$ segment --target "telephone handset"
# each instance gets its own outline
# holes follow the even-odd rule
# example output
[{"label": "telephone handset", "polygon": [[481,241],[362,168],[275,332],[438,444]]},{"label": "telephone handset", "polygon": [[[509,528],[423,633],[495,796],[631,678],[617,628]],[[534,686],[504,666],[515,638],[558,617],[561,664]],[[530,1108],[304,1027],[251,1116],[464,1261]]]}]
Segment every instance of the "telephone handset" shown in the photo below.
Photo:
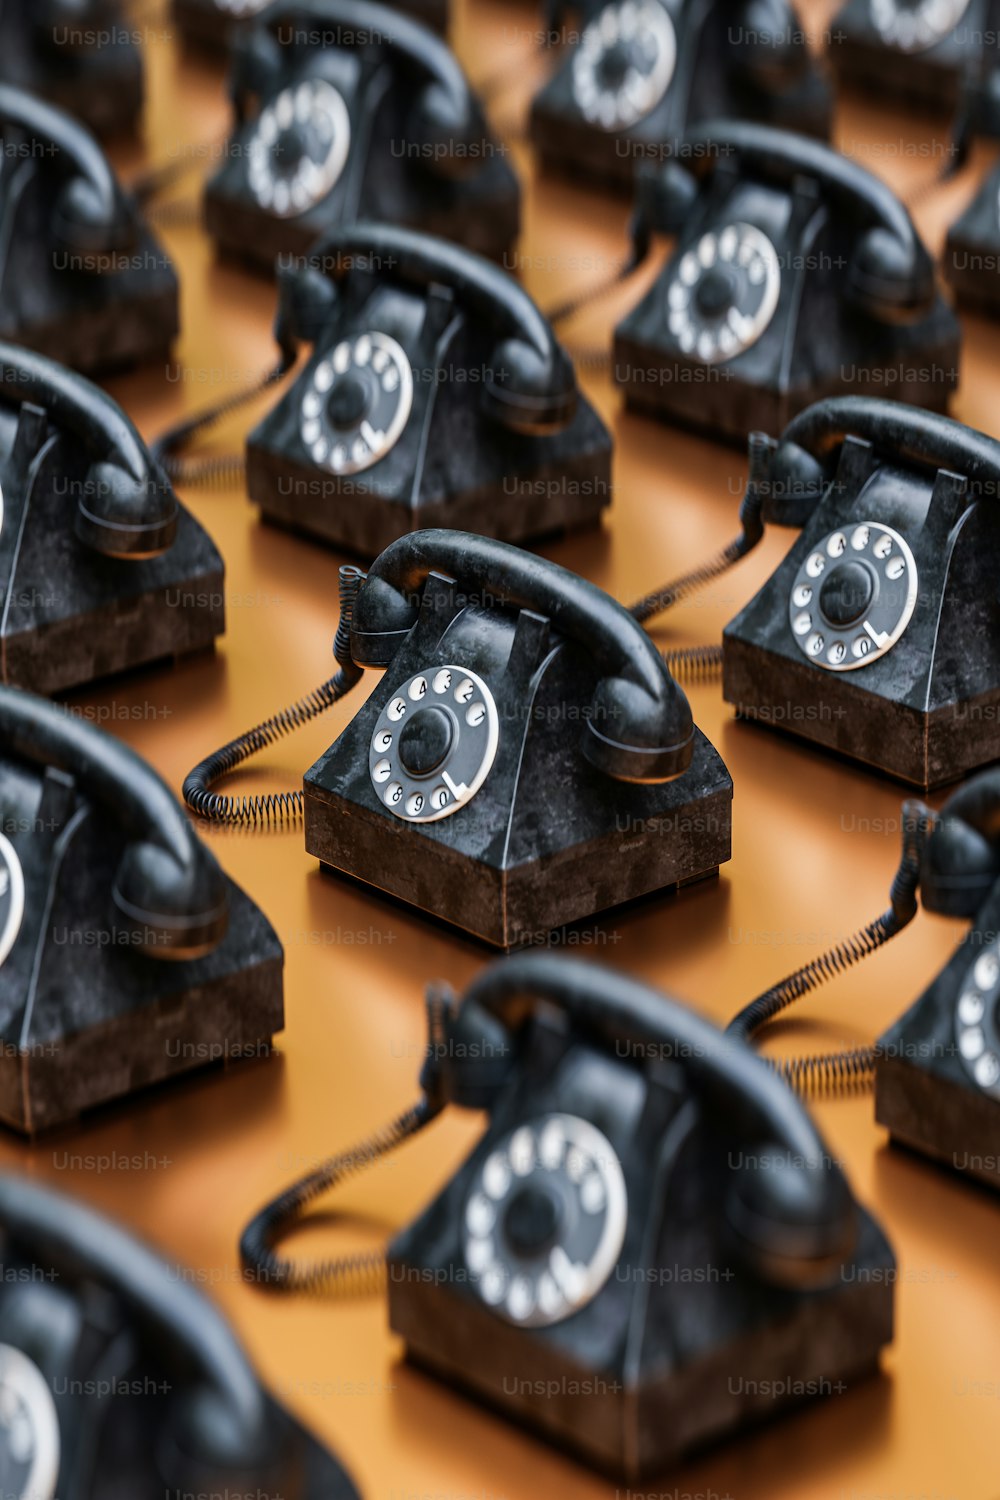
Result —
[{"label": "telephone handset", "polygon": [[165,356],[179,328],[177,277],[168,256],[118,182],[111,166],[94,137],[70,115],[20,89],[0,83],[0,335],[89,373],[104,372]]},{"label": "telephone handset", "polygon": [[[172,12],[182,39],[193,46],[216,51],[231,47],[234,38],[249,27],[272,0],[172,0]],[[395,0],[388,8],[410,17],[442,35],[447,32],[449,19],[449,0]]]},{"label": "telephone handset", "polygon": [[936,288],[933,262],[902,202],[883,181],[822,143],[763,126],[722,121],[688,136],[683,158],[646,174],[640,182],[638,210],[660,231],[679,235],[678,242],[660,278],[614,331],[614,374],[632,408],[742,442],[751,429],[780,430],[794,414],[822,396],[886,391],[932,409],[943,409],[958,380],[960,325]]},{"label": "telephone handset", "polygon": [[[524,955],[491,964],[473,981],[459,1005],[448,991],[429,994],[430,1040],[418,1104],[359,1148],[325,1162],[256,1216],[241,1240],[244,1267],[260,1288],[296,1293],[376,1281],[379,1255],[301,1266],[280,1256],[277,1243],[319,1195],[400,1145],[451,1104],[488,1112],[484,1135],[440,1195],[388,1248],[389,1323],[412,1359],[598,1467],[634,1478],[660,1471],[692,1448],[773,1414],[775,1390],[821,1389],[871,1370],[892,1334],[892,1252],[878,1224],[858,1204],[806,1112],[781,1080],[745,1047],[663,994],[608,967],[549,955]],[[561,1390],[559,1402],[529,1396],[543,1378]],[[737,1353],[745,1392],[734,1396],[731,1375]]]},{"label": "telephone handset", "polygon": [[612,0],[587,14],[579,39],[563,51],[554,73],[532,102],[530,129],[545,167],[630,191],[638,164],[663,161],[674,154],[686,133],[705,120],[727,118],[753,119],[824,138],[829,136],[833,97],[825,73],[812,58],[801,20],[787,0],[768,0],[763,4],[729,0]]},{"label": "telephone handset", "polygon": [[891,1140],[1000,1189],[996,1144],[1000,1088],[1000,942],[997,937],[1000,914],[1000,772],[981,773],[949,797],[938,814],[918,802],[903,804],[903,853],[893,885],[891,908],[867,928],[780,982],[741,1011],[728,1030],[748,1043],[774,1018],[815,987],[865,957],[905,927],[917,912],[917,896],[926,911],[971,921],[970,930],[945,968],[903,1015],[886,1030],[873,1047],[780,1060],[775,1066],[803,1094],[874,1087],[876,1121],[888,1128]]},{"label": "telephone handset", "polygon": [[310,360],[274,408],[250,434],[247,446],[247,491],[265,516],[372,558],[402,534],[429,525],[445,525],[518,541],[597,521],[611,495],[611,436],[579,388],[572,363],[533,300],[500,266],[446,241],[394,226],[364,224],[336,231],[313,248],[305,265],[279,273],[278,333],[282,347],[304,340],[314,344]]},{"label": "telephone handset", "polygon": [[0,83],[11,83],[47,99],[101,137],[135,128],[143,107],[143,61],[134,30],[119,0],[46,0],[42,3],[8,0],[0,17]]},{"label": "telephone handset", "polygon": [[264,915],[222,871],[159,776],[130,748],[59,706],[15,689],[0,688],[0,1112],[0,1119],[28,1135],[73,1120],[86,1109],[220,1057],[253,1056],[283,1026],[282,948]]},{"label": "telephone handset", "polygon": [[220,247],[270,272],[280,255],[306,255],[318,237],[341,225],[367,220],[403,225],[439,235],[499,261],[515,240],[519,230],[520,190],[502,144],[492,136],[480,103],[448,45],[427,28],[389,8],[363,0],[276,0],[236,42],[230,84],[236,124],[224,164],[205,187],[205,225]]},{"label": "telephone handset", "polygon": [[109,395],[86,379],[29,350],[0,341],[0,680],[45,693],[61,692],[123,670],[207,647],[224,630],[223,562],[209,536],[179,501],[130,420]]},{"label": "telephone handset", "polygon": [[[722,642],[724,697],[750,720],[779,723],[799,735],[926,789],[943,785],[996,758],[993,725],[1000,699],[1000,617],[995,591],[996,522],[1000,469],[1000,442],[942,416],[882,399],[843,397],[819,403],[798,416],[758,462],[757,484],[763,494],[764,516],[802,528],[802,534],[767,583],[726,628]],[[775,707],[791,703],[802,711],[783,715]]]},{"label": "telephone handset", "polygon": [[228,1323],[192,1280],[114,1222],[51,1188],[6,1172],[0,1176],[0,1464],[6,1500],[51,1500],[55,1495],[95,1500],[168,1494],[282,1495],[300,1500],[358,1500],[358,1492],[335,1456],[267,1393]]},{"label": "telephone handset", "polygon": [[[186,778],[183,796],[195,813],[224,822],[260,823],[305,811],[306,848],[328,868],[347,873],[502,948],[540,940],[553,929],[642,895],[712,875],[730,855],[732,781],[719,754],[693,723],[689,705],[648,636],[622,606],[570,571],[505,543],[460,532],[429,530],[406,535],[387,548],[366,575],[344,569],[342,617],[335,650],[341,671],[314,694],[211,755]],[[303,793],[232,799],[209,790],[213,782],[344,695],[367,667],[386,667],[380,682],[347,729],[306,774]]]}]

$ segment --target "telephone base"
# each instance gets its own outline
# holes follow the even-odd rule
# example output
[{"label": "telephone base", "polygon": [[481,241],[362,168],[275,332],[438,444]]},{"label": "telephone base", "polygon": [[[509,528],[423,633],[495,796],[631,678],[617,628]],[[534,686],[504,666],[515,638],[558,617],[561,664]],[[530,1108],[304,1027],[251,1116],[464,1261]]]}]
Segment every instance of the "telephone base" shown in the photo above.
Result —
[{"label": "telephone base", "polygon": [[998,1104],[969,1086],[942,1078],[909,1060],[892,1057],[878,1060],[875,1078],[875,1120],[889,1131],[891,1143],[904,1147],[962,1175],[976,1180],[1000,1192],[1000,1150],[997,1131]]},{"label": "telephone base", "polygon": [[142,52],[129,33],[128,19],[111,8],[101,13],[100,28],[114,34],[99,47],[92,47],[74,57],[71,51],[62,67],[53,67],[51,53],[41,66],[18,41],[15,23],[7,26],[4,37],[4,56],[0,69],[0,79],[43,97],[72,116],[100,138],[136,132],[145,103]]},{"label": "telephone base", "polygon": [[[632,803],[626,802],[624,785],[617,806],[601,801],[599,783],[581,815],[541,819],[530,795],[520,796],[505,839],[491,840],[487,851],[476,832],[477,848],[468,850],[439,836],[450,820],[421,827],[389,815],[373,796],[366,759],[359,774],[341,779],[321,759],[304,779],[306,850],[329,870],[348,875],[443,920],[492,945],[507,950],[542,941],[553,931],[654,892],[664,892],[713,873],[731,857],[732,781],[719,754],[698,729],[689,770],[671,782],[632,788]],[[347,765],[356,764],[349,748],[353,725],[338,742]],[[532,858],[526,851],[533,837],[548,839],[547,847]]]},{"label": "telephone base", "polygon": [[[389,1248],[389,1327],[405,1341],[407,1359],[602,1472],[632,1480],[656,1477],[685,1456],[818,1397],[835,1393],[877,1370],[880,1349],[892,1339],[894,1257],[883,1235],[869,1215],[859,1209],[856,1251],[833,1286],[803,1296],[778,1298],[768,1313],[768,1294],[751,1288],[741,1298],[741,1275],[724,1282],[726,1303],[748,1314],[731,1322],[722,1306],[712,1309],[716,1345],[693,1359],[645,1340],[637,1370],[625,1371],[625,1354],[598,1337],[579,1349],[557,1329],[524,1330],[500,1318],[479,1298],[466,1270],[444,1262],[423,1221],[405,1231]],[[669,1309],[652,1307],[647,1316],[656,1327]],[[597,1348],[607,1349],[606,1359],[593,1355]]]},{"label": "telephone base", "polygon": [[741,718],[756,721],[841,754],[925,791],[944,786],[997,759],[995,728],[1000,712],[1000,687],[969,702],[943,702],[930,711],[868,691],[855,680],[858,674],[820,670],[793,647],[788,654],[765,649],[753,637],[755,626],[746,619],[752,604],[723,633],[723,696]]},{"label": "telephone base", "polygon": [[915,111],[928,112],[938,118],[953,116],[959,104],[963,77],[969,62],[968,48],[952,36],[924,52],[900,49],[885,43],[872,23],[870,0],[851,0],[833,19],[831,38],[826,54],[839,86],[868,100],[875,96]]},{"label": "telephone base", "polygon": [[1000,195],[1000,168],[995,168],[988,175],[980,190],[948,232],[943,259],[943,270],[945,278],[954,291],[959,305],[988,316],[997,317],[1000,313],[1000,229],[997,206]]},{"label": "telephone base", "polygon": [[[793,378],[787,387],[744,380],[725,364],[709,365],[689,359],[659,337],[662,324],[662,288],[656,287],[614,330],[612,377],[623,389],[627,409],[744,447],[751,430],[778,436],[793,417],[813,403],[830,396],[850,395],[892,396],[895,400],[944,413],[958,384],[960,333],[957,319],[940,297],[925,321],[911,328],[872,325],[869,338],[856,352],[845,348],[841,360],[833,359],[827,373],[810,369],[811,380]],[[857,378],[849,379],[842,373],[853,369]]]}]

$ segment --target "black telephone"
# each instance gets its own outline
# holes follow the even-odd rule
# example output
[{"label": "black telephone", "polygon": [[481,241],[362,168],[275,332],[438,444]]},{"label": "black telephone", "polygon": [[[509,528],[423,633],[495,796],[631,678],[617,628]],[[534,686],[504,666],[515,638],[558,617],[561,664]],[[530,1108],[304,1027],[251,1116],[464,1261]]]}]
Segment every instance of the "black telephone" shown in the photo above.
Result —
[{"label": "black telephone", "polygon": [[205,187],[205,225],[220,247],[271,272],[278,256],[305,256],[319,236],[338,226],[364,220],[401,224],[435,233],[499,261],[519,235],[520,186],[455,56],[441,38],[414,20],[367,0],[276,0],[235,43],[230,88],[236,123],[222,167]]},{"label": "black telephone", "polygon": [[[242,1237],[242,1259],[256,1286],[287,1292],[321,1290],[377,1270],[376,1255],[302,1267],[279,1256],[276,1243],[320,1194],[421,1130],[449,1104],[489,1112],[485,1133],[439,1197],[388,1248],[389,1316],[409,1358],[598,1467],[632,1478],[658,1473],[691,1449],[773,1415],[777,1407],[872,1371],[892,1333],[894,1256],[878,1223],[859,1206],[808,1115],[779,1077],[741,1044],[647,985],[595,963],[530,954],[493,963],[470,985],[459,1007],[447,990],[429,996],[431,1041],[418,1104],[360,1148],[327,1161],[258,1215]],[[733,1368],[745,1378],[734,1392]]]},{"label": "black telephone", "polygon": [[780,1014],[818,986],[875,951],[906,927],[917,912],[917,896],[927,911],[971,920],[971,927],[949,963],[912,1006],[871,1047],[770,1061],[800,1093],[851,1093],[874,1086],[876,1121],[888,1128],[891,1140],[1000,1190],[1000,1154],[997,1150],[1000,1074],[1000,772],[984,772],[951,795],[938,814],[917,801],[903,804],[901,861],[892,885],[890,908],[874,922],[775,985],[740,1011],[727,1030],[747,1043]]},{"label": "black telephone", "polygon": [[[251,26],[270,0],[173,0],[172,10],[179,32],[186,43],[215,50],[226,48],[237,34]],[[389,8],[410,16],[438,33],[444,34],[448,27],[449,0],[397,0]]]},{"label": "black telephone", "polygon": [[989,171],[974,198],[948,230],[943,260],[944,276],[953,289],[960,304],[995,318],[1000,316],[1000,162]]},{"label": "black telephone", "polygon": [[614,330],[614,369],[630,407],[740,442],[756,427],[773,433],[812,401],[841,393],[885,393],[942,411],[957,384],[961,326],[936,287],[934,265],[905,207],[884,182],[820,142],[751,124],[721,121],[686,138],[684,158],[642,175],[638,211],[662,232],[680,234],[674,251],[655,285]]},{"label": "black telephone", "polygon": [[143,107],[143,63],[135,27],[120,0],[6,0],[0,12],[0,82],[11,83],[45,97],[101,136],[135,128]]},{"label": "black telephone", "polygon": [[572,364],[536,305],[517,283],[494,263],[440,239],[393,226],[360,225],[337,231],[314,248],[304,266],[280,274],[279,343],[305,339],[315,346],[307,365],[276,406],[248,436],[246,485],[265,516],[372,558],[406,531],[443,524],[518,541],[598,521],[611,492],[611,436],[579,388]]},{"label": "black telephone", "polygon": [[165,1261],[114,1222],[49,1187],[6,1173],[0,1175],[0,1475],[6,1500],[121,1500],[151,1500],[168,1495],[282,1496],[289,1500],[358,1500],[358,1492],[336,1458],[266,1392],[222,1313],[197,1289],[192,1276]]},{"label": "black telephone", "polygon": [[104,372],[165,356],[179,328],[177,277],[169,258],[142,218],[135,202],[121,188],[112,168],[94,137],[68,114],[20,89],[0,84],[0,334],[88,373]]},{"label": "black telephone", "polygon": [[104,391],[44,357],[5,342],[0,345],[0,680],[48,694],[83,685],[118,671],[208,647],[224,629],[224,562],[208,535],[180,502],[128,417]]},{"label": "black telephone", "polygon": [[161,778],[127,746],[64,708],[16,689],[0,687],[0,1119],[29,1135],[74,1119],[84,1110],[216,1059],[258,1055],[283,1024],[282,947],[258,906],[225,876]]},{"label": "black telephone", "polygon": [[995,0],[848,0],[831,24],[829,56],[840,78],[880,97],[898,100],[922,110],[953,113],[969,106],[988,72],[1000,65],[1000,4]]},{"label": "black telephone", "polygon": [[[692,721],[690,707],[650,639],[623,607],[570,571],[505,543],[460,532],[429,529],[393,542],[367,572],[342,568],[342,610],[335,651],[341,671],[317,692],[209,756],[186,778],[183,796],[194,812],[217,821],[256,824],[305,813],[306,849],[322,862],[503,948],[542,940],[554,929],[640,896],[710,876],[730,857],[732,780],[719,754]],[[233,798],[211,792],[211,783],[336,701],[359,679],[365,666],[387,670],[346,731],[305,775],[304,792]]]},{"label": "black telephone", "polygon": [[777,443],[759,442],[754,480],[766,516],[803,531],[771,578],[725,629],[722,652],[724,697],[747,719],[777,725],[924,789],[950,782],[997,757],[995,722],[1000,701],[1000,605],[995,584],[1000,466],[1000,442],[945,417],[880,399],[844,397],[821,402],[796,417]]},{"label": "black telephone", "polygon": [[636,167],[644,162],[663,162],[678,151],[687,131],[707,120],[734,118],[755,120],[827,139],[830,131],[832,96],[824,71],[814,60],[801,22],[789,0],[614,0],[587,8],[582,29],[560,57],[556,71],[533,100],[530,121],[532,139],[546,168],[631,191]]}]

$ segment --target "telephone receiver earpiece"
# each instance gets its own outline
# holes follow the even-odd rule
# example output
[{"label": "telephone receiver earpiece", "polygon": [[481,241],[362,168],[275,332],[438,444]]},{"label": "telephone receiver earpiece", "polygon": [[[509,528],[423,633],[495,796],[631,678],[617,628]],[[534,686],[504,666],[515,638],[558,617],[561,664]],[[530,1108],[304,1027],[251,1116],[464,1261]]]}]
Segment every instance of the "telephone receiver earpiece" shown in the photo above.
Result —
[{"label": "telephone receiver earpiece", "polygon": [[846,1183],[801,1103],[776,1074],[744,1044],[728,1037],[699,1016],[645,984],[598,964],[549,955],[527,954],[498,960],[480,973],[445,1020],[445,1045],[434,1048],[423,1077],[431,1102],[487,1110],[510,1081],[518,1065],[521,1033],[541,1001],[565,1013],[575,1027],[609,1049],[633,1046],[640,1055],[677,1056],[694,1088],[732,1129],[738,1150],[729,1149],[732,1180],[725,1207],[726,1220],[743,1256],[764,1279],[783,1286],[804,1287],[825,1283],[835,1276],[853,1247],[856,1229],[854,1204]]},{"label": "telephone receiver earpiece", "polygon": [[991,769],[975,777],[948,798],[941,810],[923,852],[920,870],[921,895],[925,908],[941,915],[974,918],[1000,879],[1000,770]]},{"label": "telephone receiver earpiece", "polygon": [[142,952],[151,958],[185,960],[217,947],[228,927],[228,895],[224,877],[213,855],[198,839],[176,799],[154,770],[128,747],[60,706],[13,687],[0,689],[0,740],[6,751],[42,768],[51,767],[76,777],[84,789],[131,837],[117,871],[112,894],[115,908]]},{"label": "telephone receiver earpiece", "polygon": [[278,0],[261,13],[247,36],[240,40],[229,88],[239,118],[243,116],[246,92],[260,93],[282,67],[282,34],[294,37],[299,27],[336,37],[333,47],[371,50],[381,47],[397,59],[401,68],[423,82],[409,115],[408,137],[424,146],[420,164],[441,177],[462,181],[481,171],[488,129],[485,116],[455,55],[441,38],[424,25],[388,7],[365,0]]},{"label": "telephone receiver earpiece", "polygon": [[527,434],[546,433],[566,427],[576,411],[579,395],[573,363],[559,343],[547,319],[519,284],[491,261],[444,240],[397,226],[361,223],[336,230],[313,247],[310,258],[324,269],[322,274],[313,267],[279,274],[279,310],[276,330],[279,342],[295,333],[313,339],[333,312],[338,285],[352,269],[370,266],[395,281],[407,283],[424,292],[439,284],[454,290],[455,297],[498,334],[480,396],[488,415],[505,427]]},{"label": "telephone receiver earpiece", "polygon": [[123,1304],[170,1361],[197,1383],[170,1404],[166,1431],[153,1458],[163,1484],[180,1492],[222,1493],[225,1480],[236,1494],[256,1487],[263,1476],[280,1482],[268,1492],[294,1498],[300,1491],[294,1433],[278,1408],[267,1398],[243,1350],[216,1309],[154,1253],[116,1225],[86,1207],[24,1178],[0,1173],[0,1241],[52,1271],[67,1285],[82,1279],[103,1289]]},{"label": "telephone receiver earpiece", "polygon": [[53,210],[52,221],[59,243],[66,249],[88,257],[128,251],[136,242],[138,228],[135,208],[123,192],[104,153],[88,130],[66,113],[22,90],[0,83],[0,133],[5,126],[23,130],[33,141],[56,149],[58,163],[67,175]]},{"label": "telephone receiver earpiece", "polygon": [[454,580],[462,592],[514,610],[528,609],[548,618],[556,631],[584,647],[600,674],[583,733],[582,752],[593,767],[620,781],[659,782],[681,773],[692,763],[694,727],[689,703],[648,635],[626,609],[587,581],[559,566],[506,543],[462,532],[432,529],[408,534],[390,545],[372,565],[354,600],[350,652],[358,666],[387,666],[418,618],[422,590],[432,572]]},{"label": "telephone receiver earpiece", "polygon": [[163,552],[173,544],[177,530],[178,504],[172,489],[126,414],[100,387],[46,357],[10,343],[0,342],[0,399],[43,408],[53,425],[64,427],[78,439],[92,460],[76,504],[75,529],[78,539],[96,552],[119,559],[141,559]]},{"label": "telephone receiver earpiece", "polygon": [[742,28],[746,35],[740,39],[740,72],[746,72],[761,87],[772,91],[790,85],[805,75],[810,67],[809,50],[794,12],[786,0],[745,0],[742,10]]},{"label": "telephone receiver earpiece", "polygon": [[851,437],[866,441],[895,462],[909,462],[931,470],[944,469],[966,477],[968,501],[981,497],[995,501],[1000,491],[1000,442],[938,413],[875,397],[845,396],[822,399],[795,416],[772,448],[764,489],[764,518],[770,523],[802,527],[834,477],[843,443]]}]

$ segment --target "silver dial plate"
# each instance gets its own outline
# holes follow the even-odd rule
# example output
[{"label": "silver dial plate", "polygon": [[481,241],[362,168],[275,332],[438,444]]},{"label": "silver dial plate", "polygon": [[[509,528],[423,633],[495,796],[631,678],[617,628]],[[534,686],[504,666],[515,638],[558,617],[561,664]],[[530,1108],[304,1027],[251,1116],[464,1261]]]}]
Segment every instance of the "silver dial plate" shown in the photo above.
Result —
[{"label": "silver dial plate", "polygon": [[261,109],[248,149],[248,182],[258,204],[280,219],[302,215],[324,199],[334,188],[346,163],[351,141],[350,117],[343,97],[332,85],[320,79],[309,79],[283,90]]},{"label": "silver dial plate", "polygon": [[969,0],[922,0],[916,5],[908,4],[903,0],[870,0],[870,12],[872,23],[884,43],[906,53],[917,53],[935,46],[953,32],[968,8]]},{"label": "silver dial plate", "polygon": [[60,1435],[55,1405],[48,1384],[34,1363],[20,1349],[0,1343],[0,1476],[4,1477],[4,1500],[52,1500],[56,1492],[60,1460]]},{"label": "silver dial plate", "polygon": [[6,960],[19,934],[24,914],[24,884],[22,868],[16,852],[5,835],[0,834],[0,968]]},{"label": "silver dial plate", "polygon": [[[466,1202],[464,1217],[464,1257],[484,1302],[508,1321],[521,1326],[545,1326],[560,1322],[588,1304],[607,1282],[620,1256],[627,1223],[627,1194],[621,1165],[609,1140],[584,1118],[553,1112],[519,1127],[502,1140],[481,1166]],[[551,1221],[551,1233],[539,1233],[539,1214],[533,1204],[529,1209],[532,1246],[510,1228],[513,1219],[533,1196]]]},{"label": "silver dial plate", "polygon": [[342,341],[315,366],[300,405],[299,422],[301,438],[314,462],[336,474],[348,475],[366,470],[387,455],[404,431],[413,407],[413,372],[405,352],[395,339],[373,330]]},{"label": "silver dial plate", "polygon": [[[911,618],[917,598],[918,577],[915,559],[905,539],[890,527],[873,521],[850,524],[827,535],[812,549],[796,575],[789,595],[789,620],[793,636],[803,655],[830,671],[858,670],[887,653],[901,637]],[[839,608],[832,607],[839,587]]]},{"label": "silver dial plate", "polygon": [[696,245],[676,259],[665,290],[667,323],[682,351],[706,363],[724,362],[745,351],[760,339],[775,315],[781,288],[781,272],[777,251],[767,235],[753,225],[738,221],[704,234]]},{"label": "silver dial plate", "polygon": [[370,743],[369,772],[376,795],[387,809],[403,820],[425,824],[448,817],[467,804],[481,788],[494,763],[499,739],[499,720],[495,701],[486,683],[477,674],[459,665],[430,666],[402,683],[380,713]]},{"label": "silver dial plate", "polygon": [[1000,1005],[1000,941],[995,941],[983,951],[969,968],[955,1010],[956,1042],[964,1068],[979,1088],[990,1097],[1000,1100],[1000,1031],[998,1027],[998,1009]]},{"label": "silver dial plate", "polygon": [[659,0],[620,0],[605,7],[584,30],[572,63],[572,82],[574,101],[587,121],[609,132],[627,129],[649,114],[663,99],[673,76],[677,54],[675,30],[671,18]]}]

